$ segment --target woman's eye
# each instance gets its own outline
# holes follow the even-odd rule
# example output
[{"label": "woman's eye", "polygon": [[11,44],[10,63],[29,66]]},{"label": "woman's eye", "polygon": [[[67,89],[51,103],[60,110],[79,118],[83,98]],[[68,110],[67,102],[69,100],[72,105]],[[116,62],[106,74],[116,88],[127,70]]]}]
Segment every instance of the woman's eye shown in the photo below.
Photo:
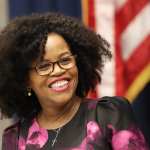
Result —
[{"label": "woman's eye", "polygon": [[50,67],[50,64],[48,63],[42,62],[44,63],[40,63],[37,67],[39,68],[37,69],[43,70],[41,69],[46,69]]},{"label": "woman's eye", "polygon": [[59,62],[63,65],[69,64],[71,62],[71,58],[69,57],[65,58],[62,58]]}]

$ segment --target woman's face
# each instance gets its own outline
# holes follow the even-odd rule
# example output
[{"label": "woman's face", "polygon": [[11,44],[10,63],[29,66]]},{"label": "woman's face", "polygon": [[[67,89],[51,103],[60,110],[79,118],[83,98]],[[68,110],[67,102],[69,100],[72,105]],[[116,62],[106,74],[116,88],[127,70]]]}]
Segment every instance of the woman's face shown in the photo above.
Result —
[{"label": "woman's face", "polygon": [[[69,69],[61,69],[57,63],[55,63],[53,72],[47,75],[42,75],[42,76],[37,73],[35,69],[31,70],[29,74],[29,85],[31,88],[35,93],[42,107],[46,106],[52,106],[56,105],[57,106],[61,106],[69,102],[70,100],[75,98],[76,96],[75,94],[78,82],[78,70],[76,65],[75,65]],[[66,42],[63,37],[58,34],[54,33],[52,33],[48,35],[48,36],[45,47],[45,53],[42,62],[45,61],[55,62],[59,60],[67,57],[71,55],[72,55],[69,46]],[[36,62],[34,62],[32,66],[36,66]],[[75,58],[72,59],[75,61]]]}]

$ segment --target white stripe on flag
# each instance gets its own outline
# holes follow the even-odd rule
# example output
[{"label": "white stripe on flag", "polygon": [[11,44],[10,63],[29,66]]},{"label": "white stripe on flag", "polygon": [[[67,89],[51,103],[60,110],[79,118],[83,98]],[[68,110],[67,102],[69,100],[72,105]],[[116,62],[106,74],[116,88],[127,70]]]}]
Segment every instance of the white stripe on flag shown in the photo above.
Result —
[{"label": "white stripe on flag", "polygon": [[0,0],[0,29],[4,27],[8,22],[8,1],[6,0]]},{"label": "white stripe on flag", "polygon": [[126,2],[128,0],[111,0],[115,3],[116,9],[120,9]]},{"label": "white stripe on flag", "polygon": [[[96,25],[96,31],[102,35],[111,45],[111,50],[113,54],[114,52],[114,11],[114,3],[112,3],[112,0],[95,0],[95,7]],[[102,81],[100,85],[97,86],[97,92],[98,96],[103,96],[107,95],[111,96],[115,94],[114,87],[115,82],[114,79],[115,75],[114,74],[115,63],[114,62],[114,56],[113,59],[112,58],[111,62],[107,62],[105,65],[104,70],[102,77]]]},{"label": "white stripe on flag", "polygon": [[127,27],[125,31],[122,34],[121,40],[123,53],[123,57],[126,61],[128,59],[136,47],[138,47],[139,44],[149,35],[150,35],[150,22],[148,18],[149,18],[150,14],[150,3],[145,6],[147,7],[144,7],[142,11],[134,18]]}]

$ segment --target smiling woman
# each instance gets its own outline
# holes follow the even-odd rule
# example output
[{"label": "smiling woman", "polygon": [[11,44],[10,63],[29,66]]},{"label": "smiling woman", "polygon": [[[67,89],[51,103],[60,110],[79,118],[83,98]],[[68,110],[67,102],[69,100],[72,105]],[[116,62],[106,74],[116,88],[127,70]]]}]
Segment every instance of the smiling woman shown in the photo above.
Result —
[{"label": "smiling woman", "polygon": [[89,91],[95,88],[96,84],[101,81],[101,75],[104,63],[104,60],[111,58],[111,54],[109,50],[109,45],[102,37],[86,27],[76,19],[59,14],[51,13],[45,14],[36,14],[29,16],[20,17],[15,19],[8,24],[0,34],[0,95],[0,107],[5,114],[9,116],[16,115],[19,120],[16,124],[6,129],[3,134],[3,139],[2,150],[37,150],[62,149],[69,150],[73,149],[80,150],[88,150],[86,149],[97,150],[101,149],[104,150],[144,150],[148,149],[143,136],[135,123],[131,107],[127,100],[121,97],[106,97],[94,100],[88,99],[86,97]]},{"label": "smiling woman", "polygon": [[75,59],[70,50],[69,51],[70,47],[61,35],[54,33],[52,33],[48,35],[45,45],[45,53],[42,59],[36,64],[36,61],[34,62],[36,70],[31,70],[29,73],[29,81],[28,86],[35,92],[40,104],[43,109],[41,110],[45,110],[44,107],[48,106],[48,110],[49,112],[49,108],[55,106],[59,105],[61,106],[63,104],[72,102],[71,98],[72,99],[76,99],[75,97],[76,95],[74,94],[76,90],[78,82],[78,70],[76,66]]}]

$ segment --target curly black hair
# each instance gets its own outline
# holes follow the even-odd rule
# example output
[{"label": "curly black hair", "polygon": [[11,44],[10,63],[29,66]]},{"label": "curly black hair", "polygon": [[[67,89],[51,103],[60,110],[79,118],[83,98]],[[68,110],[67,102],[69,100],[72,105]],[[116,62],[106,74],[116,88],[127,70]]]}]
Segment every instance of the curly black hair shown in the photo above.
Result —
[{"label": "curly black hair", "polygon": [[48,34],[53,32],[62,35],[66,41],[69,45],[72,53],[77,55],[77,65],[79,73],[79,80],[76,92],[77,95],[82,98],[86,96],[90,89],[94,89],[96,83],[101,82],[101,75],[104,63],[106,58],[111,58],[111,54],[109,50],[109,44],[99,35],[90,29],[86,27],[78,20],[74,18],[60,14],[56,13],[46,13],[44,14],[34,14],[27,16],[18,17],[13,20],[1,31],[0,36],[0,107],[4,113],[8,116],[16,115],[21,118],[27,118],[32,117],[38,113],[41,108],[39,103],[35,94],[30,97],[27,96],[27,82],[29,74],[29,69],[33,61],[40,57],[43,57],[44,53],[45,45],[47,38]]}]

